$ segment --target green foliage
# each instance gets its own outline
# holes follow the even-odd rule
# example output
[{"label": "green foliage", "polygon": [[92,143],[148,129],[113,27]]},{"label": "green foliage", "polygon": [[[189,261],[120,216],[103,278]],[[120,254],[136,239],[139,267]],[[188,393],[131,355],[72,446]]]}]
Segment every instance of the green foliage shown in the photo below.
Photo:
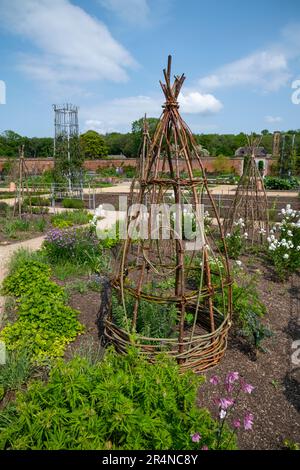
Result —
[{"label": "green foliage", "polygon": [[0,200],[0,214],[1,218],[2,216],[6,217],[10,211],[10,206],[5,202],[1,202]]},{"label": "green foliage", "polygon": [[101,176],[102,177],[118,177],[120,176],[117,172],[115,167],[107,167],[103,168],[98,168],[96,171],[97,175]]},{"label": "green foliage", "polygon": [[0,230],[4,236],[9,239],[21,239],[30,236],[30,232],[43,232],[47,226],[47,222],[45,218],[27,218],[21,219],[12,217],[0,218]]},{"label": "green foliage", "polygon": [[273,176],[266,176],[264,179],[264,185],[266,189],[273,190],[289,190],[294,189],[299,187],[299,182],[297,178],[294,178],[286,179]]},{"label": "green foliage", "polygon": [[51,217],[51,222],[53,226],[53,227],[60,228],[66,228],[75,225],[81,225],[88,224],[91,219],[92,219],[92,215],[87,212],[89,211],[83,210],[78,210],[76,211],[66,211],[59,213],[56,214]]},{"label": "green foliage", "polygon": [[80,136],[80,143],[81,151],[85,159],[92,159],[105,158],[108,154],[108,149],[102,136],[98,132],[90,130]]},{"label": "green foliage", "polygon": [[84,207],[84,201],[83,201],[80,199],[75,199],[65,198],[62,200],[62,204],[63,208],[79,209],[83,209]]},{"label": "green foliage", "polygon": [[14,252],[11,257],[9,263],[8,267],[9,271],[9,274],[13,274],[21,267],[27,262],[29,263],[32,262],[36,262],[45,263],[46,261],[45,255],[42,250],[34,251],[24,248],[20,248]]},{"label": "green foliage", "polygon": [[57,279],[63,281],[67,280],[66,279],[78,276],[82,276],[90,272],[90,268],[89,265],[85,264],[76,264],[73,262],[69,261],[65,261],[59,262],[57,261],[51,265],[53,276]]},{"label": "green foliage", "polygon": [[136,168],[131,166],[125,166],[123,167],[122,168],[123,172],[123,176],[130,179],[135,177],[136,175]]},{"label": "green foliage", "polygon": [[[178,366],[170,359],[164,356],[159,356],[155,364],[151,364],[141,357],[135,349],[129,349],[127,355],[118,355],[111,350],[106,353],[102,362],[92,363],[78,356],[67,363],[59,361],[51,371],[49,380],[45,383],[39,380],[31,383],[27,392],[18,393],[16,403],[0,412],[0,448],[20,450],[33,449],[53,450],[57,449],[100,450],[106,449],[113,450],[185,450],[194,449],[195,445],[191,440],[191,433],[199,432],[202,436],[201,443],[212,449],[217,447],[218,423],[210,417],[208,410],[197,407],[195,403],[198,389],[203,379],[190,372],[179,374]],[[226,448],[231,435],[225,427],[219,448]],[[234,436],[229,447],[234,449],[236,445]]]},{"label": "green foliage", "polygon": [[290,275],[300,269],[300,212],[294,210],[287,204],[286,209],[281,209],[282,220],[273,227],[267,240],[269,244],[268,250],[269,258],[274,266],[276,273],[280,280],[284,280]]},{"label": "green foliage", "polygon": [[50,280],[51,271],[48,265],[40,262],[29,260],[19,264],[18,268],[3,281],[3,293],[17,298],[18,305],[17,310],[17,322],[7,325],[1,332],[0,337],[5,343],[8,350],[21,350],[26,347],[36,360],[42,360],[51,356],[55,357],[63,355],[65,346],[70,342],[84,329],[77,319],[78,312],[70,307],[65,305],[66,297],[64,289]]},{"label": "green foliage", "polygon": [[284,449],[288,450],[299,451],[300,449],[300,444],[292,440],[288,439],[284,439],[283,443]]},{"label": "green foliage", "polygon": [[51,263],[61,263],[65,261],[70,261],[76,264],[83,264],[90,265],[91,259],[100,255],[99,246],[99,242],[94,232],[88,227],[79,227],[65,230],[58,229],[54,229],[48,232],[43,244],[47,257]]},{"label": "green foliage", "polygon": [[[161,304],[144,300],[140,300],[137,313],[137,317],[136,332],[144,336],[154,338],[167,338],[173,336],[178,317],[178,313],[175,305]],[[112,297],[112,312],[114,321],[118,326],[127,330],[126,319],[123,306],[119,298],[115,294]],[[135,298],[129,295],[125,297],[126,314],[130,324],[133,317]]]},{"label": "green foliage", "polygon": [[7,351],[5,364],[0,365],[0,390],[2,387],[3,393],[3,397],[9,391],[16,390],[20,389],[23,384],[25,384],[30,377],[33,371],[33,368],[30,355],[26,349],[19,351]]},{"label": "green foliage", "polygon": [[[233,259],[238,259],[242,253],[244,248],[245,242],[245,235],[247,234],[242,235],[242,229],[244,225],[243,219],[240,219],[234,223],[231,233],[226,233],[226,244],[228,256]],[[223,243],[220,243],[219,246],[222,252],[224,248]]]},{"label": "green foliage", "polygon": [[30,206],[50,206],[50,199],[45,197],[41,197],[35,196],[33,197],[28,197],[24,198],[24,204]]},{"label": "green foliage", "polygon": [[266,350],[261,346],[262,341],[271,336],[272,336],[272,332],[264,325],[258,317],[256,312],[249,309],[245,311],[242,318],[240,317],[242,321],[242,326],[241,335],[248,338],[251,345],[253,345],[256,350],[260,350],[264,352]]},{"label": "green foliage", "polygon": [[3,223],[1,229],[4,235],[5,236],[9,238],[17,238],[18,234],[18,232],[28,232],[30,228],[30,224],[29,220],[24,219],[12,218],[8,218],[3,221]]}]

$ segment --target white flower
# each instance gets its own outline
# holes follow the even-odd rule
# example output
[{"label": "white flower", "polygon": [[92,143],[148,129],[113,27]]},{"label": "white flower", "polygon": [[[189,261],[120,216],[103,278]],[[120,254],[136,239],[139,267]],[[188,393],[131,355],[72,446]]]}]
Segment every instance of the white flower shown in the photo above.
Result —
[{"label": "white flower", "polygon": [[225,410],[221,409],[219,415],[220,419],[224,419],[226,416],[227,412]]},{"label": "white flower", "polygon": [[299,244],[296,248],[297,251],[300,251],[300,246]]},{"label": "white flower", "polygon": [[229,233],[227,233],[226,236],[228,238],[232,235]]},{"label": "white flower", "polygon": [[244,235],[243,235],[246,240],[248,237],[248,233],[246,232],[245,231]]},{"label": "white flower", "polygon": [[289,253],[288,255],[287,253],[283,255],[284,260],[285,259],[288,259],[289,257]]},{"label": "white flower", "polygon": [[288,229],[287,234],[290,238],[291,237],[293,236],[293,233],[289,230]]},{"label": "white flower", "polygon": [[265,234],[266,232],[267,231],[263,228],[262,227],[259,231],[260,234]]},{"label": "white flower", "polygon": [[243,263],[239,260],[236,260],[236,264],[239,266],[243,265],[241,264]]}]

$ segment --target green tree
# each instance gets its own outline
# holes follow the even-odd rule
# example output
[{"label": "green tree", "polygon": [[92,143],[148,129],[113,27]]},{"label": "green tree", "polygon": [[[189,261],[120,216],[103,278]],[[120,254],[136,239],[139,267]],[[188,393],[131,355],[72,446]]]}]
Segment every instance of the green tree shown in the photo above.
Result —
[{"label": "green tree", "polygon": [[105,143],[104,139],[100,134],[92,130],[90,130],[80,136],[80,143],[81,151],[83,155],[84,159],[94,159],[105,158],[108,154],[108,149]]}]

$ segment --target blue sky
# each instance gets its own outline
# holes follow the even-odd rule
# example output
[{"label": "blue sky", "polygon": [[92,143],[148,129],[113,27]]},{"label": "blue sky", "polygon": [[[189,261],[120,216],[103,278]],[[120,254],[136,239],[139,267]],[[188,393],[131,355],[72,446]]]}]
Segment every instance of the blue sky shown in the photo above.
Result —
[{"label": "blue sky", "polygon": [[180,97],[181,112],[192,130],[198,133],[232,133],[279,129],[284,130],[300,128],[300,106],[292,103],[292,83],[300,78],[300,0],[254,0],[250,2],[234,0],[0,0],[0,79],[6,83],[6,104],[0,104],[0,132],[10,128],[23,135],[36,136],[53,136],[53,103],[70,102],[79,106],[80,128],[82,132],[90,128],[102,132],[129,131],[132,121],[146,113],[150,116],[159,116],[163,99],[159,84],[169,52],[173,55],[173,72],[177,74],[185,73],[187,78]]}]

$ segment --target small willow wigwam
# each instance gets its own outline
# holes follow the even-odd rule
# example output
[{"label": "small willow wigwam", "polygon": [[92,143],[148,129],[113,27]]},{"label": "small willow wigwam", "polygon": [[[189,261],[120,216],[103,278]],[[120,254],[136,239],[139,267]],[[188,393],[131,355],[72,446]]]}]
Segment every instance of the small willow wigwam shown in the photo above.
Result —
[{"label": "small willow wigwam", "polygon": [[260,143],[260,138],[256,138],[252,136],[248,138],[248,150],[249,154],[244,161],[244,167],[243,174],[238,184],[232,205],[228,213],[228,217],[224,219],[224,228],[226,233],[231,233],[233,227],[241,221],[242,232],[247,235],[247,243],[251,245],[258,242],[262,242],[268,234],[269,230],[268,202],[262,176],[257,166],[255,156]]},{"label": "small willow wigwam", "polygon": [[[132,187],[136,193],[133,200],[144,207],[135,210],[129,209],[127,221],[128,236],[124,241],[115,275],[103,291],[98,323],[101,338],[106,343],[113,343],[119,352],[125,352],[129,344],[137,344],[141,354],[154,361],[156,354],[163,351],[176,358],[182,370],[189,369],[200,371],[217,364],[226,350],[228,332],[231,322],[232,303],[230,271],[220,219],[213,200],[210,194],[201,159],[191,132],[179,113],[178,97],[185,78],[177,75],[171,84],[171,57],[169,56],[167,70],[163,70],[165,81],[161,85],[165,98],[162,114],[152,140],[144,127],[143,160],[137,183]],[[209,197],[212,209],[210,216],[215,226],[206,231],[203,226],[203,196]],[[154,207],[170,207],[173,203],[176,211],[157,228],[153,229],[152,220],[161,221],[163,216],[153,212]],[[135,240],[131,228],[135,226],[138,220],[146,221],[147,234],[139,232]],[[182,227],[189,218],[197,236],[191,241]]]}]

